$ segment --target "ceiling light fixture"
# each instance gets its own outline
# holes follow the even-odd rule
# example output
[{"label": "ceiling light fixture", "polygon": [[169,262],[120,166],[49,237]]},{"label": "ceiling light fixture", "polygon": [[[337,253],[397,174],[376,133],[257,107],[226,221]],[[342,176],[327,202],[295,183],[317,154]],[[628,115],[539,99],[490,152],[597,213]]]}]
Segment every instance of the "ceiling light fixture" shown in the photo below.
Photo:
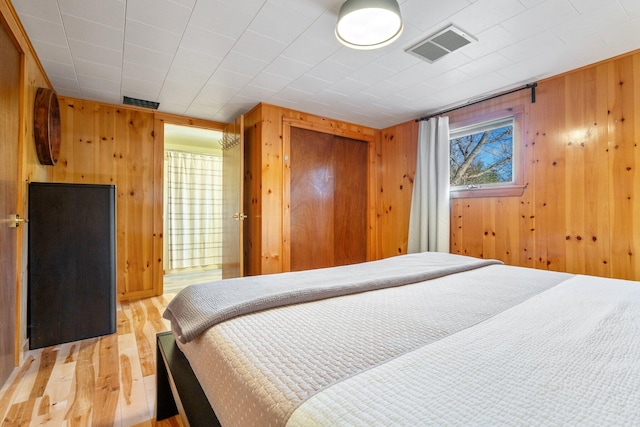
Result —
[{"label": "ceiling light fixture", "polygon": [[348,0],[341,6],[335,31],[336,36],[340,42],[349,47],[357,49],[376,49],[387,45],[393,42],[401,35],[403,28],[399,5],[396,0]]}]

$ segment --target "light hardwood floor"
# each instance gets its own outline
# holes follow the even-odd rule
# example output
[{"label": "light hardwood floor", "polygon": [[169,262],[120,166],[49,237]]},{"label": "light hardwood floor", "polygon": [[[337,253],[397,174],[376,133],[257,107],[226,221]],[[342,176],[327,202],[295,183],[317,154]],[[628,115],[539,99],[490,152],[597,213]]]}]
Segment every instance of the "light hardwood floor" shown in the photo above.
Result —
[{"label": "light hardwood floor", "polygon": [[181,426],[177,417],[158,423],[154,422],[155,388],[155,333],[168,330],[169,324],[160,315],[174,294],[166,294],[158,297],[119,303],[117,313],[117,334],[90,339],[29,351],[20,368],[16,369],[0,391],[0,418],[3,426],[136,426]]}]

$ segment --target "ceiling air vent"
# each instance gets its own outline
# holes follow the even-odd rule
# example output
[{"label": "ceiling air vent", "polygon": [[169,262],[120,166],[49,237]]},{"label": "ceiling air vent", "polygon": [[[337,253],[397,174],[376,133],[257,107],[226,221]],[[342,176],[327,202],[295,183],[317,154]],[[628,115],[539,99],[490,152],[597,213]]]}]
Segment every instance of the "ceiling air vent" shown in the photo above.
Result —
[{"label": "ceiling air vent", "polygon": [[153,109],[157,110],[159,106],[159,102],[156,102],[123,96],[123,104],[127,105],[131,105],[141,107]]},{"label": "ceiling air vent", "polygon": [[474,37],[452,25],[432,35],[406,50],[406,52],[410,53],[432,63],[449,53],[477,40]]}]

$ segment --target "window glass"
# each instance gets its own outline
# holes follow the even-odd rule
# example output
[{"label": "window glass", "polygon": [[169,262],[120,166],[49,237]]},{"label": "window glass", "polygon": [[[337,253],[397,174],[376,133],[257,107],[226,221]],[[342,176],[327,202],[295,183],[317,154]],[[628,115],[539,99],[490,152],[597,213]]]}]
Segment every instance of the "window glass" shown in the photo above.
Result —
[{"label": "window glass", "polygon": [[479,188],[487,186],[505,185],[514,184],[515,173],[514,168],[514,116],[476,124],[452,130],[450,134],[450,184],[452,188]]}]

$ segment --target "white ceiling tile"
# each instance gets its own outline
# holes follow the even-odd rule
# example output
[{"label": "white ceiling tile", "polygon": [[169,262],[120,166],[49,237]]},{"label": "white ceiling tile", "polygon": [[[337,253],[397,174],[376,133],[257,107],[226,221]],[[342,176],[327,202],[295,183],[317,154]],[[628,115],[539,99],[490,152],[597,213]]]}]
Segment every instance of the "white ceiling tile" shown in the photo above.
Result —
[{"label": "white ceiling tile", "polygon": [[570,46],[562,45],[561,47],[553,46],[545,52],[540,48],[537,55],[532,55],[521,61],[497,71],[497,73],[515,82],[519,82],[535,80],[564,72],[570,70],[570,68],[565,68],[564,64],[568,64],[572,62],[576,56],[573,50]]},{"label": "white ceiling tile", "polygon": [[124,50],[123,61],[151,68],[156,68],[165,72],[169,69],[173,58],[171,55],[151,50],[135,45],[125,43]]},{"label": "white ceiling tile", "polygon": [[397,73],[393,70],[374,63],[355,71],[348,76],[349,78],[360,81],[369,85],[372,85],[384,80]]},{"label": "white ceiling tile", "polygon": [[[328,43],[334,44],[337,46],[342,46],[335,35],[335,26],[337,22],[337,17],[338,9],[335,11],[326,11],[313,21],[313,23],[305,30],[304,35],[307,37]],[[296,1],[296,3],[303,3],[308,4],[311,2],[304,2]]]},{"label": "white ceiling tile", "polygon": [[181,34],[174,33],[127,18],[126,31],[127,44],[134,45],[158,52],[170,55],[174,55],[181,40]]},{"label": "white ceiling tile", "polygon": [[419,63],[423,63],[423,60],[402,50],[394,50],[375,60],[373,63],[379,65],[383,66],[386,68],[392,69],[397,72],[399,72]]},{"label": "white ceiling tile", "polygon": [[[162,97],[161,111],[223,121],[232,120],[239,111],[246,111],[261,101],[380,128],[409,120],[425,110],[458,103],[483,93],[536,80],[640,48],[640,0],[399,0],[405,26],[399,39],[382,49],[363,51],[347,48],[337,42],[334,32],[337,14],[343,0],[13,0],[13,3],[54,88],[66,95],[120,104],[122,92],[145,99]],[[404,52],[407,48],[453,22],[479,39],[432,65]]]},{"label": "white ceiling tile", "polygon": [[459,67],[458,70],[463,72],[474,78],[497,70],[512,64],[512,62],[500,54],[498,53],[492,53],[473,61]]},{"label": "white ceiling tile", "polygon": [[42,59],[41,62],[48,76],[49,75],[53,75],[63,77],[70,77],[75,76],[75,70],[72,64],[64,63]]},{"label": "white ceiling tile", "polygon": [[273,96],[278,91],[263,87],[257,86],[250,84],[248,84],[238,92],[238,96],[242,96],[246,98],[252,100],[253,105],[257,104],[263,100],[269,99],[269,97]]},{"label": "white ceiling tile", "polygon": [[375,85],[370,86],[364,89],[361,93],[367,93],[373,96],[380,98],[384,98],[392,94],[404,89],[404,87],[397,84],[387,79],[387,80],[380,82]]},{"label": "white ceiling tile", "polygon": [[307,75],[303,75],[288,85],[291,88],[315,94],[329,87],[333,83]]},{"label": "white ceiling tile", "polygon": [[640,44],[640,18],[635,18],[624,23],[619,23],[616,25],[605,25],[598,32],[599,37],[613,50],[610,52],[618,55],[636,49]]},{"label": "white ceiling tile", "polygon": [[184,105],[186,109],[200,90],[200,87],[187,81],[176,81],[166,80],[158,96],[158,100],[161,104],[166,101],[176,103],[180,105]]},{"label": "white ceiling tile", "polygon": [[529,9],[534,7],[539,4],[547,0],[517,0],[521,3],[527,8]]},{"label": "white ceiling tile", "polygon": [[589,11],[554,28],[554,33],[567,44],[578,43],[590,35],[595,31],[599,32],[605,22],[609,25],[623,25],[630,20],[618,2],[614,2],[614,4],[590,9]]},{"label": "white ceiling tile", "polygon": [[86,43],[80,40],[71,39],[69,42],[69,48],[75,58],[78,58],[93,62],[115,67],[122,65],[123,59],[123,54],[122,47],[119,49],[111,49]]},{"label": "white ceiling tile", "polygon": [[289,0],[272,0],[273,4],[285,9],[292,10],[307,17],[315,20],[325,12],[329,8],[336,18],[339,10],[339,7],[334,0],[319,0],[311,1]]},{"label": "white ceiling tile", "polygon": [[477,35],[478,40],[475,42],[467,46],[464,52],[465,55],[473,59],[477,59],[485,56],[490,53],[495,52],[501,49],[517,42],[517,39],[506,30],[499,25],[492,27]]},{"label": "white ceiling tile", "polygon": [[562,24],[564,21],[577,17],[578,13],[574,7],[566,0],[546,0],[546,1],[512,18],[505,20],[501,25],[514,36],[518,39],[524,39],[536,34],[542,33],[546,30]]},{"label": "white ceiling tile", "polygon": [[583,15],[591,12],[595,9],[600,9],[610,7],[620,7],[618,0],[569,0],[572,5],[579,13]]},{"label": "white ceiling tile", "polygon": [[83,89],[80,98],[84,99],[97,101],[105,103],[118,105],[122,103],[122,98],[119,93],[105,91],[94,89]]},{"label": "white ceiling tile", "polygon": [[292,42],[301,35],[306,28],[310,26],[314,20],[292,10],[284,8],[268,1],[264,7],[260,10],[251,23],[248,28],[249,29],[265,36],[281,42],[287,44]]},{"label": "white ceiling tile", "polygon": [[285,87],[294,80],[292,79],[269,73],[263,71],[253,79],[250,83],[251,85],[256,86],[263,87],[273,92],[277,92]]},{"label": "white ceiling tile", "polygon": [[[421,0],[408,0],[401,5],[401,12],[403,20],[426,32],[439,30],[441,28],[432,28],[471,4],[468,0],[450,0],[437,2]],[[425,33],[425,37],[429,34]]]},{"label": "white ceiling tile", "polygon": [[71,51],[68,46],[63,46],[52,44],[42,41],[36,40],[32,40],[32,44],[37,51],[40,52],[39,57],[40,60],[49,60],[72,65],[73,61],[72,58]]},{"label": "white ceiling tile", "polygon": [[[168,113],[184,116],[188,114],[186,112],[190,105],[169,102],[165,101],[166,102],[160,102],[158,107],[158,111]],[[199,117],[191,116],[195,118]]]},{"label": "white ceiling tile", "polygon": [[636,0],[619,0],[625,10],[630,17],[635,19],[636,18],[640,18],[640,3]]},{"label": "white ceiling tile", "polygon": [[58,2],[49,0],[12,0],[12,4],[17,12],[18,12],[22,20],[24,21],[23,17],[28,16],[38,18],[41,20],[46,20],[58,24],[62,24],[62,20],[60,14],[58,6]]},{"label": "white ceiling tile", "polygon": [[205,104],[193,103],[185,110],[184,114],[189,117],[202,118],[213,120],[215,116],[225,104],[217,104],[207,103]]},{"label": "white ceiling tile", "polygon": [[308,64],[281,56],[272,61],[264,70],[266,72],[294,80],[308,71],[313,67]]},{"label": "white ceiling tile", "polygon": [[282,56],[289,58],[294,58],[298,61],[311,65],[313,65],[323,61],[341,48],[336,44],[328,43],[323,40],[316,39],[306,36],[301,36],[290,44],[282,53]]},{"label": "white ceiling tile", "polygon": [[357,50],[346,47],[342,47],[332,54],[328,59],[338,62],[355,69],[358,69],[376,60],[382,51],[370,50]]},{"label": "white ceiling tile", "polygon": [[173,2],[181,5],[188,8],[193,9],[195,4],[197,0],[169,0]]},{"label": "white ceiling tile", "polygon": [[44,42],[61,46],[68,46],[64,25],[47,20],[28,16],[21,17],[21,21],[31,40],[43,41]]},{"label": "white ceiling tile", "polygon": [[194,99],[194,103],[206,104],[208,101],[215,104],[220,103],[224,103],[229,101],[238,93],[237,89],[217,84],[209,83],[196,95]]},{"label": "white ceiling tile", "polygon": [[116,81],[99,78],[89,75],[85,75],[77,74],[79,84],[83,91],[88,90],[92,90],[113,93],[119,93],[121,84],[120,80]]},{"label": "white ceiling tile", "polygon": [[70,39],[76,39],[91,44],[104,47],[115,50],[121,49],[124,41],[124,29],[106,25],[69,15],[63,14],[63,20],[67,37]]},{"label": "white ceiling tile", "polygon": [[187,27],[180,43],[180,49],[186,49],[207,56],[223,59],[235,44],[236,40],[220,34],[209,31],[191,25]]},{"label": "white ceiling tile", "polygon": [[210,74],[199,72],[190,68],[187,68],[172,66],[169,71],[166,77],[166,80],[175,83],[183,82],[181,86],[197,88],[199,90],[203,87],[210,78]]},{"label": "white ceiling tile", "polygon": [[255,76],[266,67],[268,63],[255,58],[237,53],[232,51],[225,58],[220,65],[220,68],[225,70],[232,71],[250,76]]},{"label": "white ceiling tile", "polygon": [[254,76],[247,75],[240,72],[236,72],[231,70],[227,70],[222,68],[218,68],[210,78],[208,84],[211,84],[215,86],[223,86],[234,89],[238,90],[242,88],[252,80]]},{"label": "white ceiling tile", "polygon": [[235,40],[239,37],[253,19],[253,15],[251,11],[242,9],[233,3],[228,4],[218,0],[201,1],[196,2],[189,24],[189,25],[225,36]]},{"label": "white ceiling tile", "polygon": [[433,84],[429,81],[424,81],[411,86],[411,87],[404,88],[394,93],[393,95],[403,98],[403,100],[417,100],[439,91],[441,88]]},{"label": "white ceiling tile", "polygon": [[499,50],[499,53],[514,63],[538,57],[564,48],[565,44],[553,33],[542,33],[518,42],[505,48]]},{"label": "white ceiling tile", "polygon": [[330,59],[328,59],[321,62],[306,73],[311,76],[330,82],[335,82],[349,75],[355,71],[355,69],[346,65],[334,61]]},{"label": "white ceiling tile", "polygon": [[86,21],[90,21],[101,26],[107,26],[122,30],[124,28],[125,6],[125,1],[121,0],[112,0],[108,1],[100,0],[57,0],[64,20],[64,15],[76,17]]},{"label": "white ceiling tile", "polygon": [[450,18],[453,23],[473,36],[495,25],[524,11],[525,7],[517,1],[511,0],[479,0],[457,13]]},{"label": "white ceiling tile", "polygon": [[113,81],[120,81],[121,71],[121,66],[115,67],[108,66],[76,58],[74,62],[75,70],[78,75],[92,76],[93,77]]},{"label": "white ceiling tile", "polygon": [[169,32],[181,35],[184,31],[187,23],[191,15],[192,9],[168,0],[137,0],[127,2],[127,20],[131,20],[143,23],[163,30]]},{"label": "white ceiling tile", "polygon": [[123,96],[142,99],[157,102],[162,85],[163,84],[146,80],[135,79],[128,77],[123,77],[121,91]]},{"label": "white ceiling tile", "polygon": [[71,93],[77,94],[81,94],[81,90],[78,82],[76,78],[71,78],[59,76],[51,75],[49,77],[57,92],[60,94],[68,96],[76,96]]},{"label": "white ceiling tile", "polygon": [[247,30],[242,34],[233,47],[232,51],[247,56],[251,56],[255,59],[270,63],[273,60],[287,48],[286,44],[268,38],[262,35],[249,30]]},{"label": "white ceiling tile", "polygon": [[155,83],[160,83],[164,82],[167,74],[167,70],[154,67],[149,67],[142,65],[130,62],[123,62],[123,68],[122,73],[123,77],[127,77],[139,80],[146,80]]},{"label": "white ceiling tile", "polygon": [[361,91],[365,89],[369,86],[365,83],[352,79],[347,77],[329,86],[326,90],[349,96],[350,95]]},{"label": "white ceiling tile", "polygon": [[181,47],[180,47],[173,60],[172,66],[184,67],[189,67],[196,71],[211,74],[218,66],[221,62],[222,58],[214,56],[209,56],[202,53]]}]

